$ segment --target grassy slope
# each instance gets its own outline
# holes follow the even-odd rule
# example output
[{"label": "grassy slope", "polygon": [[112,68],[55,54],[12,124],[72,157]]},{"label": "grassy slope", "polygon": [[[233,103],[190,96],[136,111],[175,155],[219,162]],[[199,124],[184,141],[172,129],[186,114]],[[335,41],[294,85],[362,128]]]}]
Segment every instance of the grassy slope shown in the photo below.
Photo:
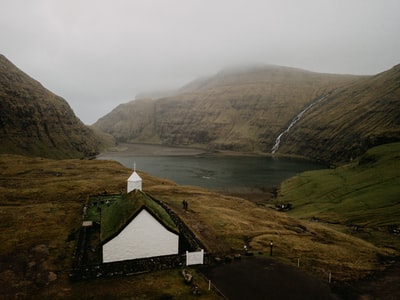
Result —
[{"label": "grassy slope", "polygon": [[287,180],[281,184],[277,202],[287,202],[292,203],[293,207],[289,214],[296,217],[305,218],[310,218],[314,217],[328,223],[338,223],[345,226],[359,226],[357,233],[367,239],[378,241],[385,245],[391,245],[400,250],[400,239],[388,233],[390,228],[394,228],[400,226],[400,143],[381,145],[372,149],[359,159],[349,164],[335,169],[305,172]]},{"label": "grassy slope", "polygon": [[[72,284],[68,280],[68,270],[71,264],[75,241],[67,238],[80,226],[82,207],[90,194],[102,193],[106,190],[111,193],[125,189],[126,180],[132,172],[115,162],[90,160],[64,160],[60,161],[9,155],[0,155],[0,228],[2,239],[0,246],[0,289],[2,296],[7,295],[13,298],[15,294],[38,295],[42,298],[64,298],[75,299],[93,297],[98,299],[130,297],[141,295],[143,299],[159,298],[167,293],[177,299],[188,299],[189,287],[184,286],[176,270],[146,274],[126,278],[110,279]],[[328,269],[333,272],[336,280],[356,279],[383,268],[381,257],[392,257],[394,251],[343,233],[318,223],[295,219],[266,207],[238,198],[225,196],[200,188],[177,185],[167,180],[158,179],[140,172],[145,191],[168,204],[191,228],[212,253],[238,253],[246,242],[255,252],[267,252],[270,239],[274,241],[274,258],[294,265],[300,257],[302,268],[326,278]],[[47,285],[47,272],[55,272],[59,279]],[[189,211],[185,212],[180,205],[184,198],[189,202]],[[48,250],[41,254],[34,250],[37,245],[44,245]],[[206,290],[206,282],[196,278],[196,283]],[[215,295],[207,293],[202,299],[215,299]]]},{"label": "grassy slope", "polygon": [[[135,299],[139,294],[141,299],[170,299],[192,299],[190,288],[183,283],[182,278],[177,270],[170,270],[130,277],[114,279],[104,279],[96,281],[71,284],[68,279],[69,270],[72,264],[72,256],[76,241],[69,239],[79,227],[82,221],[81,215],[83,206],[90,194],[99,194],[104,192],[115,193],[125,189],[126,180],[132,172],[115,162],[90,160],[53,160],[12,155],[0,155],[0,230],[1,234],[0,253],[0,299],[14,299],[17,294],[23,297],[38,299]],[[207,283],[193,272],[194,280],[204,292],[207,288]],[[141,173],[142,177],[148,185],[161,184],[160,181]],[[48,284],[48,272],[55,272],[58,277],[56,281]],[[203,299],[219,299],[214,293],[208,293]],[[45,250],[40,252],[35,250],[38,245],[45,245]]]},{"label": "grassy slope", "polygon": [[100,129],[113,135],[119,142],[150,143],[169,145],[189,145],[199,147],[226,150],[264,152],[269,152],[272,147],[276,137],[290,120],[306,105],[319,96],[333,89],[353,81],[361,77],[355,76],[324,74],[310,72],[298,69],[266,66],[260,68],[222,72],[198,84],[191,84],[173,96],[156,100],[136,100],[118,106],[111,112],[97,121],[94,125]]},{"label": "grassy slope", "polygon": [[337,90],[328,96],[326,100],[308,111],[303,117],[282,140],[279,152],[287,154],[300,154],[306,157],[323,161],[340,163],[349,162],[351,158],[359,157],[372,147],[400,141],[400,64],[390,69],[374,76],[361,79]]},{"label": "grassy slope", "polygon": [[0,54],[0,147],[0,153],[9,153],[22,155],[47,157],[60,159],[65,158],[83,157],[95,155],[98,151],[99,141],[91,129],[84,125],[75,115],[68,102],[46,89],[38,82],[20,70],[3,56]]}]

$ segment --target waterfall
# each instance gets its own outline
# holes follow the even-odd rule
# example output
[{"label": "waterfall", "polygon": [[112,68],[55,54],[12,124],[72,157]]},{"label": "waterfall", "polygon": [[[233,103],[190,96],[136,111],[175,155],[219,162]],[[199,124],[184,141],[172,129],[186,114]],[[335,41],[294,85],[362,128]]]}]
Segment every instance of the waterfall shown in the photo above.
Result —
[{"label": "waterfall", "polygon": [[271,150],[271,153],[274,154],[278,151],[280,144],[281,138],[284,134],[288,133],[291,129],[302,117],[305,113],[315,105],[319,103],[324,100],[327,96],[328,95],[324,95],[318,98],[301,111],[298,115],[295,116],[289,125],[284,131],[279,134],[275,141],[275,143]]}]

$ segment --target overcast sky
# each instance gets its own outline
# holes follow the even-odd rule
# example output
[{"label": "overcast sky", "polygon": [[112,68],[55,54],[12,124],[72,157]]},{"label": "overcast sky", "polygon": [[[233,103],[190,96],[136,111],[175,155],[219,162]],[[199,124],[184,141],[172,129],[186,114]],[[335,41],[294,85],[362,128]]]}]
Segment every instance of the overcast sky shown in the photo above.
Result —
[{"label": "overcast sky", "polygon": [[249,64],[274,64],[301,68],[320,72],[362,74],[376,74],[400,63],[400,0],[173,0],[0,0],[0,52],[21,69],[49,89],[67,100],[78,117],[86,124],[91,124],[120,104],[134,99],[136,94],[149,91],[177,88],[198,77],[212,75],[225,67]]}]

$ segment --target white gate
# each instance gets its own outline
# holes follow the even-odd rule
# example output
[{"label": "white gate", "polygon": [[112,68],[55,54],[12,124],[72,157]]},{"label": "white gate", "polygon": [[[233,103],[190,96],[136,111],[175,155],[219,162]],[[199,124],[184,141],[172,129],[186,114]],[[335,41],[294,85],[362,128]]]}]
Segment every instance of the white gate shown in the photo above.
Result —
[{"label": "white gate", "polygon": [[201,251],[194,252],[190,252],[186,251],[186,264],[187,266],[191,265],[204,264],[204,251],[202,248]]}]

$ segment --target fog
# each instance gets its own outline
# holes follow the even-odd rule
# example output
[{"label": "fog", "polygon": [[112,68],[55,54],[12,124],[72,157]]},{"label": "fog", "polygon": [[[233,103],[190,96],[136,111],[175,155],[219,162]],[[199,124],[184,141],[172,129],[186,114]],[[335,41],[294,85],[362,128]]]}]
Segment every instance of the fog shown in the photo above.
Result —
[{"label": "fog", "polygon": [[177,88],[200,76],[210,76],[224,68],[238,65],[271,64],[296,67],[318,72],[360,74],[376,74],[400,63],[400,0],[278,0],[274,1],[262,0],[115,0],[111,1],[99,0],[40,0],[34,1],[12,0],[0,0],[0,26],[1,42],[0,52],[25,72],[40,82],[47,88],[67,100],[79,118],[86,124],[91,124],[120,104],[135,99],[136,94]]}]

